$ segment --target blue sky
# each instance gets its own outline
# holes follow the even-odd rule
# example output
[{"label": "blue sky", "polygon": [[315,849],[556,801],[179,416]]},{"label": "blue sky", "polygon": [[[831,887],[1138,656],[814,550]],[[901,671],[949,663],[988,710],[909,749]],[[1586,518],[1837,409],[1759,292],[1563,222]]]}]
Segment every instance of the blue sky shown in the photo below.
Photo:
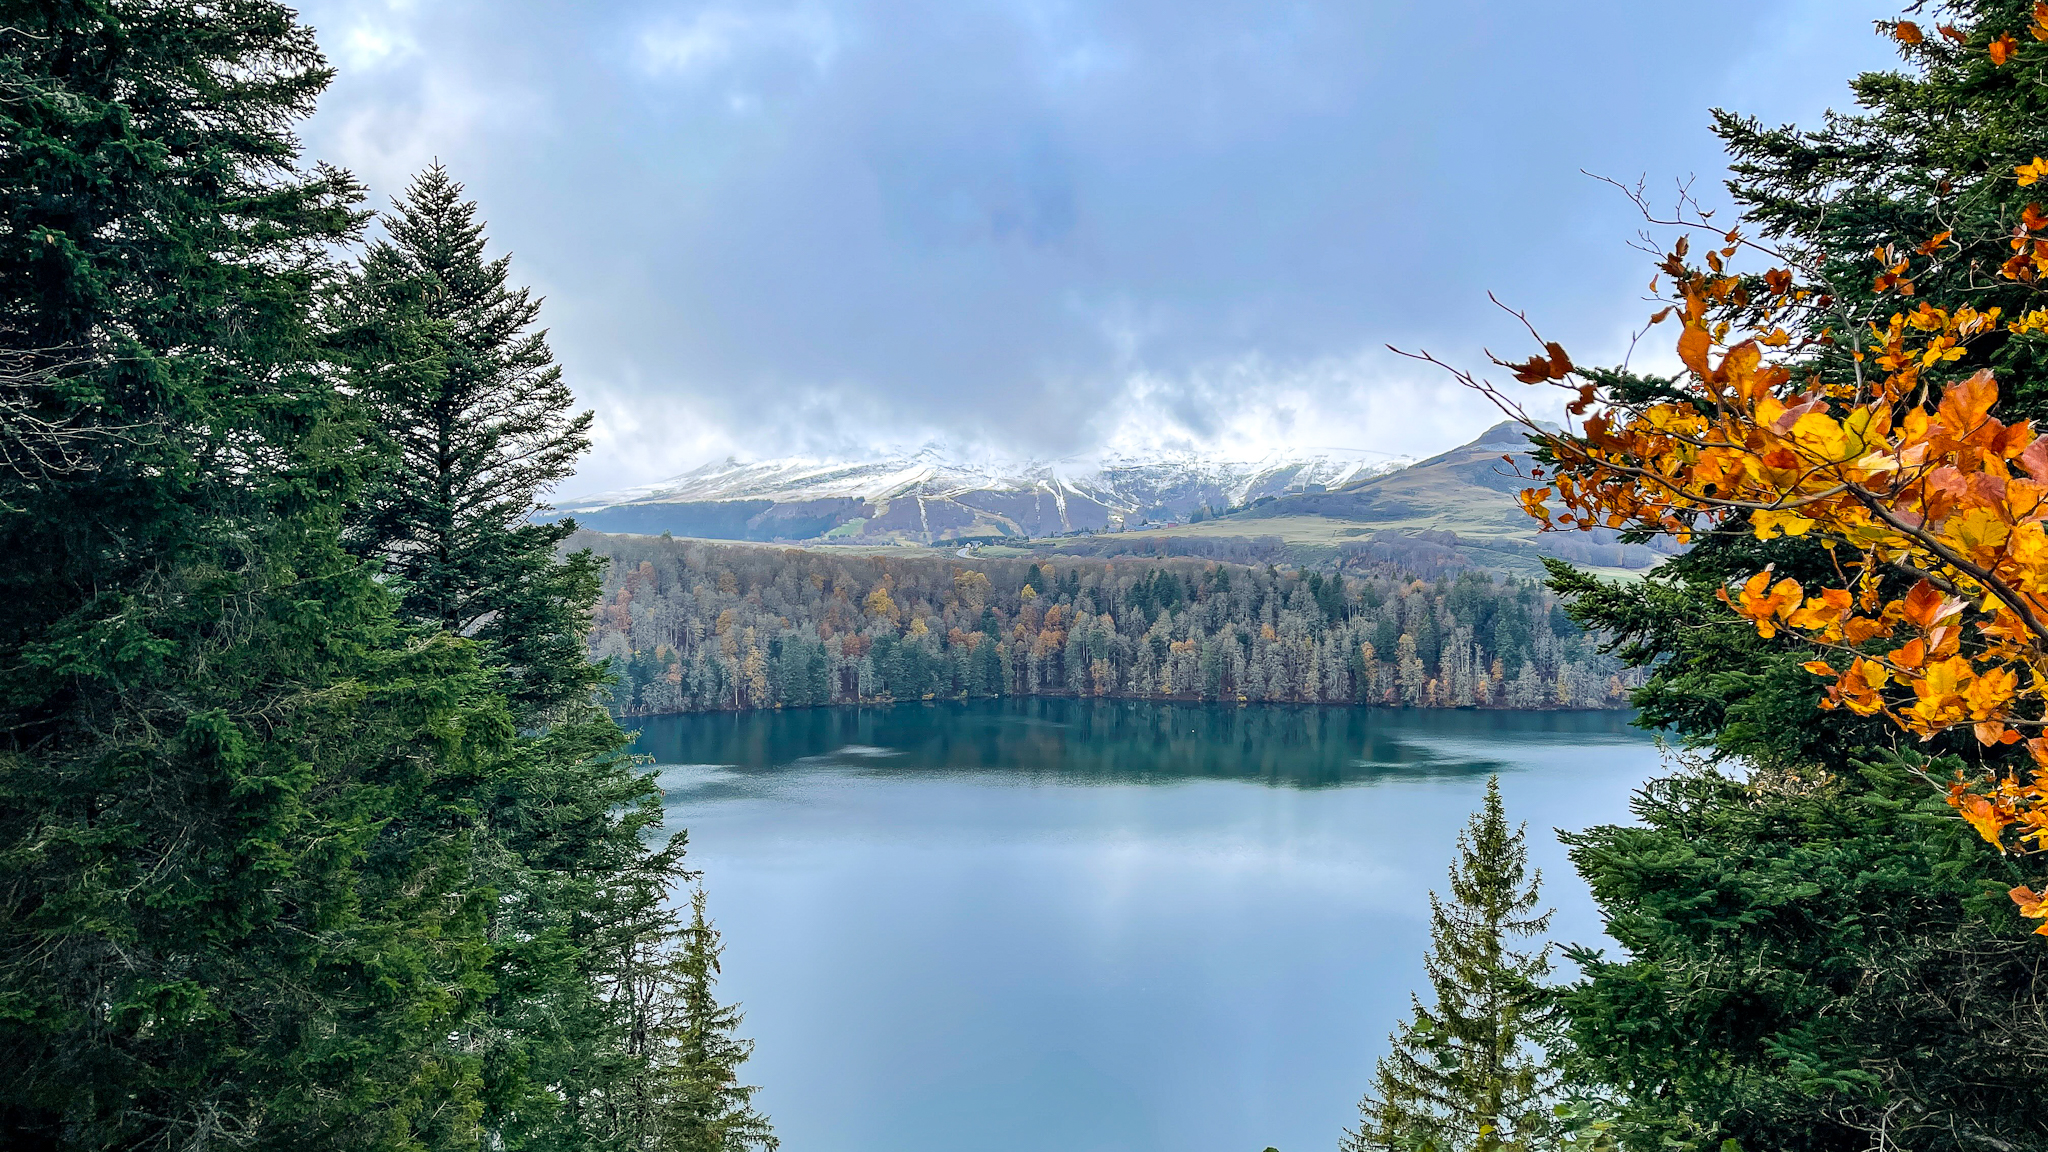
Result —
[{"label": "blue sky", "polygon": [[1419,347],[1471,364],[1486,346],[1521,353],[1519,329],[1485,300],[1494,289],[1588,361],[1618,360],[1646,310],[1633,207],[1581,169],[1669,189],[1688,176],[1718,199],[1721,155],[1705,124],[1712,105],[1805,124],[1848,102],[1846,78],[1895,59],[1870,25],[1896,8],[1841,0],[1533,3],[1238,0],[821,0],[610,4],[559,0],[318,0],[302,7],[341,73],[305,135],[310,155],[352,167],[383,200],[431,158],[445,161],[482,204],[496,249],[513,251],[515,276],[548,296],[544,319],[579,397],[599,413],[598,447],[566,493],[643,483],[723,455],[856,454],[938,440],[969,452],[1015,456],[1194,448],[1245,457],[1283,446],[1350,446],[1419,456],[1465,440],[1495,419],[1489,407],[1383,346]]}]

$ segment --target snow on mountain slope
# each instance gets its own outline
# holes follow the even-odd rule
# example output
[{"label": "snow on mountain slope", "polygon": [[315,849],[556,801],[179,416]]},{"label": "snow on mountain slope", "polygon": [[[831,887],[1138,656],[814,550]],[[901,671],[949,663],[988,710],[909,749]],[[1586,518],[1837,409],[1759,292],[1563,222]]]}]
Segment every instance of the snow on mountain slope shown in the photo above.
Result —
[{"label": "snow on mountain slope", "polygon": [[821,537],[887,537],[925,542],[965,536],[1044,536],[1184,517],[1202,506],[1218,509],[1273,495],[1337,487],[1405,464],[1374,453],[1340,450],[1280,452],[1258,461],[1216,461],[1189,455],[1148,459],[1121,457],[1090,461],[966,461],[934,446],[913,454],[858,463],[798,457],[756,462],[721,460],[661,482],[618,492],[562,501],[558,510],[599,531],[659,532],[720,538],[803,540]]}]

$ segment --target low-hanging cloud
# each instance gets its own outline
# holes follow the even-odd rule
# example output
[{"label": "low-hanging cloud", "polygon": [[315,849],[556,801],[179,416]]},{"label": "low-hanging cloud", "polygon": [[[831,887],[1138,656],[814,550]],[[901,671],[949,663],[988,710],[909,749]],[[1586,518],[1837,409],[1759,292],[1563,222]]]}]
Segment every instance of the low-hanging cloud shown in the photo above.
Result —
[{"label": "low-hanging cloud", "polygon": [[1655,5],[1203,0],[777,0],[589,5],[560,0],[316,0],[304,7],[342,73],[307,135],[311,154],[355,168],[384,196],[434,157],[467,182],[519,277],[549,297],[544,316],[573,383],[599,414],[599,444],[575,489],[639,483],[722,454],[851,453],[934,440],[1004,456],[1183,448],[1252,456],[1281,445],[1343,446],[1422,455],[1469,437],[1496,417],[1484,403],[1382,346],[1422,347],[1473,364],[1487,344],[1518,353],[1526,336],[1485,301],[1495,288],[1587,360],[1620,359],[1648,269],[1626,242],[1638,224],[1629,204],[1579,171],[1715,180],[1719,153],[1704,125],[1709,104],[1805,119],[1846,98],[1845,77],[1889,59],[1863,4],[1732,2],[1714,12],[1719,58],[1699,51],[1698,10]]}]

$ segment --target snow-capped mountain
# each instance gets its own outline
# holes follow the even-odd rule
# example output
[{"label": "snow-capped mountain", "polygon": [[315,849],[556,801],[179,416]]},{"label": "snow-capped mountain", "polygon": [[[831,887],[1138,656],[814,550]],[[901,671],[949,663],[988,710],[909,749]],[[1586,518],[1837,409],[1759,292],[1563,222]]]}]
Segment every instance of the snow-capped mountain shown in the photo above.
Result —
[{"label": "snow-capped mountain", "polygon": [[860,462],[795,457],[750,463],[728,458],[656,484],[562,502],[558,509],[591,529],[738,539],[890,538],[928,542],[963,537],[1038,537],[1179,519],[1205,507],[1217,510],[1287,493],[1335,489],[1396,468],[1406,462],[1375,453],[1332,449],[1277,453],[1257,461],[1221,461],[1192,456],[1013,462],[967,461],[934,446],[915,453]]}]

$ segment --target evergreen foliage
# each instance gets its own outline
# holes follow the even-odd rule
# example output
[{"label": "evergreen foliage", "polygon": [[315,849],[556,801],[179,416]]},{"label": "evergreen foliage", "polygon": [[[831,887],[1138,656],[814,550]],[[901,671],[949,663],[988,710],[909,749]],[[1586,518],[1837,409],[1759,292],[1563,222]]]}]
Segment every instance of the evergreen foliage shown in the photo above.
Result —
[{"label": "evergreen foliage", "polygon": [[1563,613],[1559,599],[1539,585],[1470,572],[1432,584],[1392,575],[1369,580],[1191,560],[1035,561],[914,557],[588,535],[581,537],[612,561],[589,641],[592,655],[618,672],[614,710],[623,714],[1005,695],[1068,695],[1236,701],[1341,702],[1521,708],[1616,707],[1639,678],[1606,655]]},{"label": "evergreen foliage", "polygon": [[1536,913],[1541,875],[1528,872],[1524,829],[1508,825],[1495,777],[1490,779],[1483,805],[1458,836],[1458,856],[1449,870],[1449,901],[1431,892],[1431,945],[1424,962],[1435,1001],[1429,1007],[1416,1000],[1412,1017],[1391,1036],[1392,1051],[1378,1063],[1373,1088],[1360,1103],[1361,1125],[1344,1141],[1345,1152],[1430,1149],[1440,1152],[1490,1152],[1497,1149],[1532,1149],[1550,1132],[1550,1094],[1554,1078],[1541,1047],[1548,1034],[1547,990],[1541,984],[1550,971],[1548,943],[1534,950],[1515,947],[1516,941],[1542,938],[1552,913]]},{"label": "evergreen foliage", "polygon": [[344,174],[298,168],[290,127],[329,80],[311,33],[275,2],[230,0],[202,8],[141,2],[9,4],[0,21],[0,339],[23,370],[5,430],[14,467],[0,472],[0,920],[0,1128],[14,1147],[398,1148],[474,1139],[477,1061],[440,1041],[470,1015],[485,986],[481,894],[465,884],[477,790],[496,774],[514,725],[466,646],[452,639],[412,641],[395,626],[386,592],[338,544],[339,508],[364,479],[348,405],[316,367],[312,298],[334,247],[356,236],[358,190]]},{"label": "evergreen foliage", "polygon": [[661,1091],[650,1101],[647,1130],[653,1138],[648,1146],[666,1152],[773,1152],[779,1145],[768,1120],[751,1102],[758,1089],[741,1083],[738,1070],[752,1052],[753,1044],[735,1035],[742,1018],[737,1006],[718,1003],[714,990],[720,970],[721,938],[705,914],[706,894],[699,888],[692,890],[690,922],[679,930],[681,948],[668,951],[637,985],[646,1037]]},{"label": "evergreen foliage", "polygon": [[579,636],[599,579],[595,558],[554,555],[567,528],[526,523],[584,443],[523,292],[508,289],[455,185],[437,170],[418,180],[383,243],[351,274],[331,254],[360,238],[359,188],[344,173],[300,167],[291,128],[330,78],[309,30],[268,0],[187,6],[115,1],[5,6],[0,23],[0,682],[0,1131],[23,1148],[647,1148],[657,1135],[628,1105],[654,1098],[693,1114],[650,1048],[639,989],[688,975],[668,958],[689,941],[664,899],[683,871],[681,838],[651,844],[661,798],[621,751],[626,737],[590,695],[601,679]]},{"label": "evergreen foliage", "polygon": [[[1840,298],[1860,304],[1876,300],[1870,253],[1885,244],[1909,252],[1939,233],[1950,243],[1940,263],[1919,276],[1915,296],[1940,301],[1966,301],[1979,310],[1998,307],[2011,319],[2040,304],[2032,277],[2006,280],[1997,271],[2014,252],[2008,240],[2027,203],[2038,200],[2040,189],[2019,185],[2013,169],[2048,150],[2042,115],[2044,92],[2036,64],[1994,64],[1986,47],[2001,34],[2025,35],[2034,18],[2033,0],[1946,0],[1912,7],[1933,14],[1956,35],[1928,34],[1919,42],[1898,44],[1908,69],[1867,72],[1850,80],[1856,111],[1829,114],[1821,128],[1768,127],[1751,117],[1716,109],[1713,123],[1730,156],[1730,191],[1748,219],[1801,263],[1820,269]],[[2048,411],[2048,381],[2037,342],[2000,333],[1973,343],[1969,355],[1954,366],[1959,378],[1984,365],[1996,370],[2008,403],[2037,420]],[[1836,366],[1846,371],[1847,343],[1834,356]]]},{"label": "evergreen foliage", "polygon": [[1724,584],[1772,562],[1779,573],[1820,576],[1828,562],[1822,550],[1794,537],[1761,542],[1737,527],[1704,538],[1639,588],[1621,590],[1556,564],[1551,585],[1570,597],[1573,616],[1614,639],[1618,656],[1654,670],[1635,696],[1643,725],[1667,728],[1708,759],[1706,765],[1648,784],[1634,803],[1641,826],[1600,826],[1566,837],[1623,956],[1577,947],[1567,953],[1584,975],[1564,993],[1574,1082],[1612,1098],[1616,1131],[1633,1149],[1712,1148],[1730,1138],[1747,1147],[1854,1152],[1867,1148],[2047,1147],[2048,1076],[2038,986],[2048,972],[2004,892],[2024,877],[1960,823],[1920,772],[1946,776],[1980,753],[1973,741],[1905,742],[1888,722],[1818,709],[1816,681],[1799,667],[1816,653],[1802,643],[1766,641],[1713,597]]},{"label": "evergreen foliage", "polygon": [[[1732,1138],[1744,1147],[1801,1150],[2048,1148],[2048,1023],[2039,1000],[2045,960],[2003,893],[2024,877],[1960,823],[1921,774],[1976,773],[1984,752],[1971,741],[1906,742],[1886,721],[1818,710],[1819,683],[1798,666],[1817,653],[1783,636],[1768,642],[1713,597],[1719,587],[1766,567],[1813,585],[1837,580],[1829,555],[1804,538],[1757,541],[1738,520],[1661,568],[1658,578],[1625,593],[1554,564],[1551,579],[1582,624],[1616,638],[1616,655],[1654,671],[1636,697],[1644,724],[1669,727],[1708,762],[1645,787],[1634,804],[1641,826],[1598,826],[1567,838],[1623,955],[1572,949],[1585,975],[1564,993],[1576,1080],[1612,1095],[1620,1136],[1633,1148],[1711,1147]],[[1873,246],[1915,247],[1943,230],[1964,248],[1922,279],[1919,295],[2023,312],[2035,290],[1994,274],[2011,252],[2002,239],[2031,193],[2008,178],[2015,166],[2046,150],[2034,72],[1989,61],[1987,42],[2031,19],[2031,3],[1965,0],[1937,6],[1948,33],[1903,48],[1917,69],[1864,74],[1851,84],[1861,108],[1812,131],[1716,112],[1744,216],[1859,302],[1871,299],[1868,260]],[[2048,415],[2029,342],[1995,335],[1973,344],[1958,373],[1993,366],[2005,388],[2006,420]],[[1849,372],[1845,344],[1823,370]]]},{"label": "evergreen foliage", "polygon": [[666,1049],[646,1044],[648,1003],[683,994],[662,983],[690,978],[687,968],[665,958],[697,941],[664,907],[668,892],[686,878],[681,834],[650,848],[661,819],[659,790],[620,753],[630,739],[591,697],[601,677],[577,638],[598,587],[600,564],[587,550],[559,558],[555,551],[574,525],[541,522],[544,498],[586,447],[590,414],[571,415],[571,397],[538,330],[539,301],[508,285],[509,258],[488,259],[477,207],[439,164],[419,175],[383,220],[389,239],[371,245],[334,295],[328,316],[354,391],[364,400],[379,467],[347,526],[351,546],[380,562],[400,595],[399,614],[422,631],[472,636],[523,729],[507,750],[508,769],[477,797],[481,818],[474,864],[478,881],[499,892],[489,914],[491,991],[459,1046],[483,1053],[484,1129],[526,1148],[643,1147],[712,1102],[678,1098],[684,1087],[660,1067]]},{"label": "evergreen foliage", "polygon": [[513,698],[528,709],[545,710],[589,688],[588,665],[569,643],[578,615],[596,594],[597,564],[585,553],[557,561],[553,549],[573,531],[573,523],[539,521],[545,494],[569,475],[589,443],[590,412],[570,415],[573,399],[537,323],[541,301],[508,284],[510,256],[488,259],[477,206],[438,163],[421,173],[381,220],[389,238],[372,243],[335,293],[327,317],[349,384],[370,411],[373,440],[386,457],[361,500],[348,532],[352,548],[378,559],[401,592],[401,614],[479,640],[508,671]]},{"label": "evergreen foliage", "polygon": [[1882,761],[1837,773],[1758,770],[1748,781],[1703,769],[1652,782],[1633,805],[1641,826],[1601,826],[1566,837],[1625,958],[1577,947],[1567,954],[1585,973],[1565,994],[1577,1079],[1613,1090],[1622,1131],[1633,1148],[1712,1147],[1729,1138],[1748,1148],[1818,1150],[2048,1148],[2048,1017],[2039,998],[2048,962],[1992,879],[2005,867],[1914,772]]}]

